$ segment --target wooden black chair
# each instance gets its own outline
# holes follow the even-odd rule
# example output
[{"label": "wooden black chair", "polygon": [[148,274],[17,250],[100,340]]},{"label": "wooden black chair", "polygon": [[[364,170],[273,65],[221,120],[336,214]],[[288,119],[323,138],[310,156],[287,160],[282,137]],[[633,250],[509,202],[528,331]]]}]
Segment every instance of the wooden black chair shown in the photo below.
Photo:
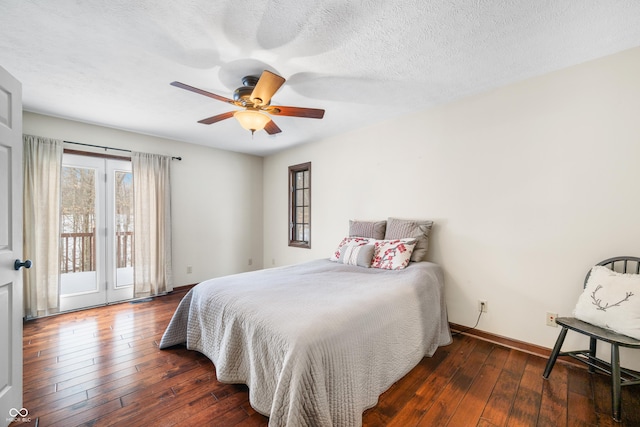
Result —
[{"label": "wooden black chair", "polygon": [[[621,386],[634,385],[640,384],[640,373],[620,367],[619,348],[624,347],[640,349],[640,340],[613,332],[613,331],[596,326],[572,317],[558,317],[555,322],[562,327],[543,374],[543,378],[548,379],[558,356],[569,356],[584,363],[589,366],[589,372],[593,373],[597,370],[610,375],[612,383],[612,417],[616,422],[621,422]],[[636,257],[623,256],[607,259],[597,264],[619,272],[640,274],[640,258]],[[590,349],[562,352],[561,348],[567,333],[569,329],[590,337]],[[609,343],[611,347],[611,359],[610,363],[596,357],[597,340]],[[586,276],[584,284],[585,288],[589,278],[590,272]]]}]

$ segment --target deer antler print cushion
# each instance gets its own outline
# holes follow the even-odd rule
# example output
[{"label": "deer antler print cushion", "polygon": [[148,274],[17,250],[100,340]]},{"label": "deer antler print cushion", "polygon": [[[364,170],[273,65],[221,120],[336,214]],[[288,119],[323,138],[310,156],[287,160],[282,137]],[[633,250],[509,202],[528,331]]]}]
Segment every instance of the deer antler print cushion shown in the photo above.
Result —
[{"label": "deer antler print cushion", "polygon": [[626,274],[615,272],[604,266],[593,266],[587,284],[576,305],[574,312],[575,317],[587,322],[640,340],[640,274]]}]

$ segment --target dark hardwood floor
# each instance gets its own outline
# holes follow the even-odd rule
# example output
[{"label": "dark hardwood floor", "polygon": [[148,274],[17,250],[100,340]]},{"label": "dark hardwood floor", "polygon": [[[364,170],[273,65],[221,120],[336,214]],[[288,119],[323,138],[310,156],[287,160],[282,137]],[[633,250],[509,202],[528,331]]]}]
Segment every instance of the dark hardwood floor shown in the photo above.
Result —
[{"label": "dark hardwood floor", "polygon": [[[12,426],[38,425],[42,427],[55,426],[266,426],[269,419],[253,411],[248,402],[248,389],[242,385],[223,384],[216,381],[214,365],[204,356],[181,347],[159,351],[158,343],[184,291],[178,292],[143,303],[126,303],[30,321],[24,325],[24,406],[29,412],[30,422],[13,422]],[[584,369],[558,362],[548,382],[541,378],[546,359],[467,336],[456,336],[452,345],[440,348],[432,358],[427,358],[380,397],[378,405],[363,414],[363,426],[640,426],[640,387],[623,387],[623,423],[617,424],[610,418],[610,391],[608,378],[601,375],[591,375]]]}]

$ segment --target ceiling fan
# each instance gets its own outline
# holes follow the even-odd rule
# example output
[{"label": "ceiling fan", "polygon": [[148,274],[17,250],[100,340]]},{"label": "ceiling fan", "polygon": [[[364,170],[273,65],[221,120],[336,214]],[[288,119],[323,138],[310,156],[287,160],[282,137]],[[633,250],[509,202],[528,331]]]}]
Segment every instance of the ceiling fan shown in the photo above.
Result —
[{"label": "ceiling fan", "polygon": [[242,80],[243,85],[235,90],[232,99],[222,96],[175,81],[170,84],[202,95],[243,108],[244,110],[230,111],[197,121],[203,124],[212,124],[234,116],[244,128],[251,131],[252,135],[255,131],[264,129],[270,135],[280,133],[281,130],[266,113],[273,115],[322,119],[324,115],[324,109],[305,108],[285,106],[274,106],[270,105],[271,98],[285,82],[284,78],[265,69],[259,78],[255,76],[245,76]]}]

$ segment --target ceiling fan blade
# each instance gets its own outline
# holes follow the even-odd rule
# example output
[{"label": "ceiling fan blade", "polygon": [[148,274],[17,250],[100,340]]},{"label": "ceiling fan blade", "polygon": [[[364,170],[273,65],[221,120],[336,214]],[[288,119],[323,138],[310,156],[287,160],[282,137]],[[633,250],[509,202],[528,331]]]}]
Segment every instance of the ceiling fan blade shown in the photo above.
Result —
[{"label": "ceiling fan blade", "polygon": [[268,113],[275,115],[288,116],[310,118],[322,119],[324,115],[325,110],[321,109],[305,108],[298,107],[278,106],[271,106],[265,109]]},{"label": "ceiling fan blade", "polygon": [[281,129],[272,121],[274,120],[270,120],[265,126],[264,130],[270,135],[271,135],[282,132],[281,131]]},{"label": "ceiling fan blade", "polygon": [[268,105],[272,97],[285,82],[284,78],[266,70],[264,70],[253,90],[250,99],[255,105],[259,106]]},{"label": "ceiling fan blade", "polygon": [[208,125],[233,117],[235,111],[231,111],[224,113],[220,114],[207,118],[198,121],[198,123],[206,124]]},{"label": "ceiling fan blade", "polygon": [[226,103],[235,104],[235,101],[231,99],[194,87],[180,82],[175,81],[169,84],[173,86],[194,92]]}]

